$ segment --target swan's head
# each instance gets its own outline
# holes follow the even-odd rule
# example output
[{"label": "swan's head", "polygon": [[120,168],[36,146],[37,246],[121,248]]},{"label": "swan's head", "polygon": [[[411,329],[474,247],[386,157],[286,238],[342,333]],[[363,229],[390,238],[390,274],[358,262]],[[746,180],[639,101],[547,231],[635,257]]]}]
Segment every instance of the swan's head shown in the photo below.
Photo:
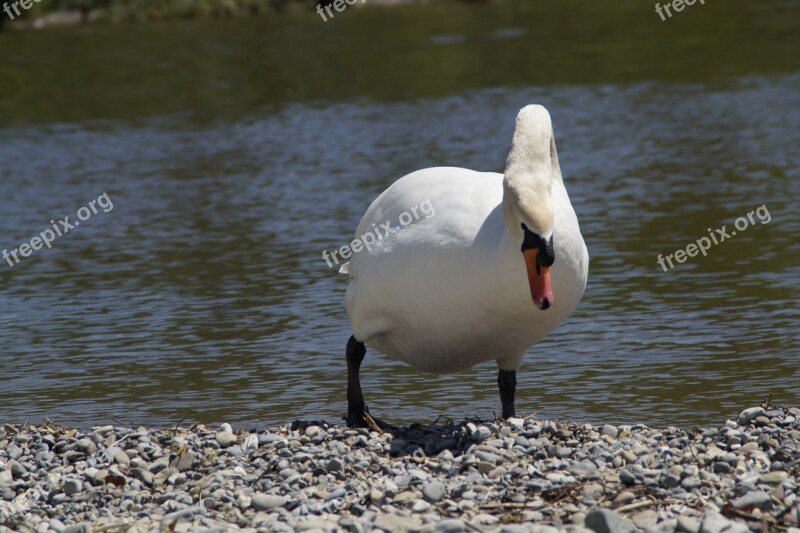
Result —
[{"label": "swan's head", "polygon": [[521,248],[526,267],[531,295],[534,303],[540,310],[547,310],[554,302],[550,274],[550,269],[555,262],[555,254],[552,234],[548,240],[527,227],[525,223],[521,223],[524,237]]},{"label": "swan's head", "polygon": [[560,175],[551,120],[548,111],[541,105],[528,105],[518,113],[511,149],[507,161],[504,183],[504,195],[503,204],[506,226],[512,238],[520,247],[526,267],[529,286],[533,302],[540,309],[545,310],[553,305],[554,300],[550,278],[550,269],[555,261],[553,234],[553,208],[551,198],[552,184]]}]

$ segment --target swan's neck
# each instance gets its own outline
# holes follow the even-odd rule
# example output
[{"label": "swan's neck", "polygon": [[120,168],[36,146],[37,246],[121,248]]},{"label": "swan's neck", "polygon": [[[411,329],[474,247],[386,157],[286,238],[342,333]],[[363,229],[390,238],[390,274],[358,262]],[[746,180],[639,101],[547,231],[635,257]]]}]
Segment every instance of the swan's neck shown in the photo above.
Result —
[{"label": "swan's neck", "polygon": [[524,223],[532,230],[543,236],[552,235],[553,223],[553,210],[551,196],[551,192],[553,185],[553,174],[550,163],[525,157],[530,154],[519,154],[515,146],[509,155],[508,161],[503,183],[503,209],[506,225],[509,232],[516,236],[521,235],[521,224]]}]

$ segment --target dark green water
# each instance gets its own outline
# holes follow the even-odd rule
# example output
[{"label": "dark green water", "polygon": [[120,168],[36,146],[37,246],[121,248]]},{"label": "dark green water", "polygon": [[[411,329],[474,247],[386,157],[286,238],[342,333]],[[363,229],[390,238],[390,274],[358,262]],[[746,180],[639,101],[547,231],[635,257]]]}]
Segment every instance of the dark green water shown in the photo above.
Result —
[{"label": "dark green water", "polygon": [[[683,425],[715,422],[771,392],[778,403],[799,405],[800,255],[800,3],[788,0],[706,2],[662,22],[649,2],[441,4],[418,7],[351,9],[324,24],[315,13],[220,21],[186,21],[0,34],[0,248],[13,249],[106,192],[114,205],[14,266],[0,264],[0,422],[38,421],[47,416],[63,423],[86,425],[112,420],[171,425],[193,410],[187,420],[269,423],[304,417],[337,419],[344,411],[344,345],[349,333],[343,301],[346,280],[328,270],[320,252],[347,243],[368,203],[395,179],[420,167],[447,165],[502,172],[516,110],[528,103],[544,103],[553,116],[565,180],[593,260],[585,299],[570,319],[529,354],[519,379],[518,410],[554,417]],[[364,391],[372,411],[390,421],[428,421],[439,415],[489,417],[499,407],[493,363],[456,376],[428,376],[369,351],[363,370]],[[771,217],[665,273],[656,260],[692,242],[764,205]]]}]

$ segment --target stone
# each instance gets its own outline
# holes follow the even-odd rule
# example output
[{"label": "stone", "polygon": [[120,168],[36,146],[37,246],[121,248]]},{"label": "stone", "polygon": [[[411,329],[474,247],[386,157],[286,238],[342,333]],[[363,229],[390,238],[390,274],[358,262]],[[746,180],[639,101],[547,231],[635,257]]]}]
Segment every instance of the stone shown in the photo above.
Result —
[{"label": "stone", "polygon": [[[206,507],[202,505],[195,506],[186,508],[164,515],[161,521],[162,525],[166,525],[170,526],[174,523],[194,519],[199,516],[207,516],[207,511]],[[177,526],[174,530],[177,531]]]},{"label": "stone", "polygon": [[412,506],[412,511],[419,513],[423,513],[428,511],[432,505],[424,500],[416,500]]},{"label": "stone", "polygon": [[609,436],[613,438],[617,438],[619,431],[617,427],[609,424],[607,424],[603,426],[602,430],[602,434],[605,435]]},{"label": "stone", "polygon": [[632,517],[632,523],[639,529],[648,531],[654,529],[658,523],[659,517],[658,513],[653,510],[647,510],[636,513]]},{"label": "stone", "polygon": [[17,461],[12,459],[8,462],[6,466],[10,471],[13,477],[16,478],[23,476],[28,471],[26,467]]},{"label": "stone", "polygon": [[120,465],[125,466],[129,466],[131,461],[129,455],[123,450],[119,450],[113,457],[113,462]]},{"label": "stone", "polygon": [[768,511],[774,506],[770,495],[764,492],[758,491],[751,491],[730,503],[737,509],[757,508],[763,511]]},{"label": "stone", "polygon": [[616,505],[624,505],[629,503],[635,500],[636,496],[632,492],[628,491],[622,491],[614,498],[613,503]]},{"label": "stone", "polygon": [[270,511],[284,505],[288,502],[288,499],[284,497],[275,495],[260,493],[252,495],[251,502],[251,506],[258,511]]},{"label": "stone", "polygon": [[185,472],[191,469],[193,464],[196,457],[196,454],[190,450],[185,450],[184,452],[176,456],[170,464],[170,467],[175,469],[179,472]]},{"label": "stone", "polygon": [[398,503],[415,500],[417,495],[411,491],[403,491],[392,498],[394,502]]},{"label": "stone", "polygon": [[500,478],[507,473],[507,469],[505,467],[499,466],[489,472],[487,476],[490,479],[496,479]]},{"label": "stone", "polygon": [[475,432],[472,435],[472,439],[476,442],[480,443],[486,441],[491,435],[491,431],[487,428],[482,426],[477,428]]},{"label": "stone", "polygon": [[683,514],[678,516],[677,521],[677,527],[676,531],[686,533],[699,533],[701,526],[701,522],[693,517]]},{"label": "stone", "polygon": [[636,483],[636,477],[630,470],[626,469],[622,469],[619,473],[619,478],[622,483],[628,485],[632,485]]},{"label": "stone", "polygon": [[312,426],[308,426],[305,430],[304,433],[306,437],[313,438],[317,436],[321,433],[322,433],[322,429],[318,426],[314,425],[310,425]]},{"label": "stone", "polygon": [[585,519],[585,526],[593,531],[597,533],[631,533],[635,532],[635,527],[616,512],[605,509],[600,509],[592,512],[587,515]]},{"label": "stone", "polygon": [[85,522],[75,524],[68,526],[63,529],[61,533],[92,533],[92,524]]},{"label": "stone", "polygon": [[6,450],[10,458],[15,460],[20,458],[23,454],[23,449],[15,444],[11,443]]},{"label": "stone", "polygon": [[761,475],[759,478],[759,483],[774,485],[780,484],[784,480],[788,478],[788,473],[784,471],[773,471]]},{"label": "stone", "polygon": [[705,513],[701,524],[700,533],[720,533],[731,526],[731,521],[727,519],[717,511],[710,510]]},{"label": "stone", "polygon": [[422,522],[419,518],[412,516],[400,516],[392,514],[381,514],[374,520],[374,525],[379,528],[390,532],[416,530],[422,527]]},{"label": "stone", "polygon": [[338,458],[334,458],[329,461],[326,465],[326,470],[333,473],[338,472],[345,472],[345,467],[344,462]]},{"label": "stone", "polygon": [[62,487],[63,493],[69,496],[72,496],[81,492],[83,486],[81,481],[76,479],[69,479],[64,482]]},{"label": "stone", "polygon": [[435,503],[443,499],[446,493],[445,485],[439,480],[429,482],[424,485],[422,490],[424,498],[431,503]]},{"label": "stone", "polygon": [[441,521],[436,524],[434,531],[437,533],[460,533],[465,531],[466,529],[464,522],[458,519],[447,519]]},{"label": "stone", "polygon": [[745,425],[756,418],[765,414],[765,410],[760,407],[754,407],[741,411],[737,419],[739,425]]}]

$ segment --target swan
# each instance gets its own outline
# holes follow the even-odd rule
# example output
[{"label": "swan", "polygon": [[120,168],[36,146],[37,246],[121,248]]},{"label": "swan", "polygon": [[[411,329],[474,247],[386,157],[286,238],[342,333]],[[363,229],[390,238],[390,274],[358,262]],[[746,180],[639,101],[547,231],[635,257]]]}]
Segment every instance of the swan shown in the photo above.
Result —
[{"label": "swan", "polygon": [[582,298],[587,281],[589,255],[562,179],[550,115],[542,105],[528,105],[518,113],[504,174],[448,167],[422,169],[400,178],[372,202],[355,231],[357,240],[391,220],[395,223],[414,206],[428,202],[434,215],[422,217],[390,234],[371,236],[369,249],[361,247],[340,270],[350,277],[344,300],[353,332],[346,346],[348,418],[348,427],[387,427],[369,414],[360,386],[360,367],[368,347],[430,373],[454,373],[491,360],[496,360],[503,419],[515,416],[516,375],[528,349],[542,339],[570,314]]}]

